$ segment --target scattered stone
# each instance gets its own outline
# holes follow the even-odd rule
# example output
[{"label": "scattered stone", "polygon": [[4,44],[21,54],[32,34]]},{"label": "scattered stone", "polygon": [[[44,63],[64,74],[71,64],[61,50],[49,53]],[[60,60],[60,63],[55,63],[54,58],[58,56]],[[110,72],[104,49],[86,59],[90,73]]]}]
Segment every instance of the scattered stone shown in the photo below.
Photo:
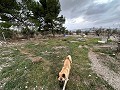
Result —
[{"label": "scattered stone", "polygon": [[11,61],[14,59],[10,57],[4,57],[0,58],[0,59],[4,60]]},{"label": "scattered stone", "polygon": [[86,45],[83,46],[88,49],[89,47]]},{"label": "scattered stone", "polygon": [[82,35],[84,38],[88,36],[84,34]]},{"label": "scattered stone", "polygon": [[4,51],[0,54],[5,55],[12,54],[14,52],[10,50],[6,51]]},{"label": "scattered stone", "polygon": [[79,44],[78,48],[82,48],[81,44],[80,46]]},{"label": "scattered stone", "polygon": [[19,49],[14,49],[17,51]]},{"label": "scattered stone", "polygon": [[79,45],[78,48],[83,48],[83,47],[88,49],[89,47],[87,45],[81,46],[83,45]]},{"label": "scattered stone", "polygon": [[28,88],[28,86],[25,86],[25,88]]},{"label": "scattered stone", "polygon": [[57,56],[58,58],[60,57],[58,56]]},{"label": "scattered stone", "polygon": [[50,52],[46,51],[44,52],[40,52],[44,55],[49,55],[55,52]]},{"label": "scattered stone", "polygon": [[66,49],[66,46],[56,46],[52,48],[56,50],[61,49]]},{"label": "scattered stone", "polygon": [[3,89],[6,83],[9,79],[10,78],[3,78],[0,82],[0,90],[5,90]]},{"label": "scattered stone", "polygon": [[2,46],[2,43],[0,43],[0,46]]},{"label": "scattered stone", "polygon": [[91,77],[91,75],[88,76]]},{"label": "scattered stone", "polygon": [[117,41],[117,37],[113,36],[110,36],[110,40],[115,41]]},{"label": "scattered stone", "polygon": [[0,71],[5,67],[11,66],[7,63],[6,65],[6,63],[1,65],[0,66]]},{"label": "scattered stone", "polygon": [[105,41],[98,41],[98,43],[106,44],[105,43],[107,42]]},{"label": "scattered stone", "polygon": [[85,42],[87,40],[84,38],[78,38],[75,40]]},{"label": "scattered stone", "polygon": [[27,39],[21,39],[21,41],[25,41]]},{"label": "scattered stone", "polygon": [[24,47],[21,47],[22,50]]},{"label": "scattered stone", "polygon": [[33,63],[35,63],[43,61],[43,58],[41,57],[32,57],[29,59],[31,59]]},{"label": "scattered stone", "polygon": [[0,41],[0,46],[4,46],[7,45],[7,42],[3,41]]},{"label": "scattered stone", "polygon": [[40,44],[38,43],[35,44],[36,46]]},{"label": "scattered stone", "polygon": [[117,59],[120,60],[120,53],[117,53],[116,56]]},{"label": "scattered stone", "polygon": [[111,54],[114,56],[115,56],[115,53]]},{"label": "scattered stone", "polygon": [[79,41],[70,41],[71,43],[75,43]]}]

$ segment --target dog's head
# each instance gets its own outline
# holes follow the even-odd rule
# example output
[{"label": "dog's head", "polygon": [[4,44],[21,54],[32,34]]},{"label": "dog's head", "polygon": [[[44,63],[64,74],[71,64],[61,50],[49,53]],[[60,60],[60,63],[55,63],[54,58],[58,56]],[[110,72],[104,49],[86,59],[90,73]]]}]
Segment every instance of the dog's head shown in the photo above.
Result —
[{"label": "dog's head", "polygon": [[58,80],[60,82],[64,82],[66,77],[65,78],[65,74],[63,74],[59,73]]},{"label": "dog's head", "polygon": [[65,80],[65,74],[63,74],[59,73],[58,78],[59,83],[60,87],[63,87]]}]

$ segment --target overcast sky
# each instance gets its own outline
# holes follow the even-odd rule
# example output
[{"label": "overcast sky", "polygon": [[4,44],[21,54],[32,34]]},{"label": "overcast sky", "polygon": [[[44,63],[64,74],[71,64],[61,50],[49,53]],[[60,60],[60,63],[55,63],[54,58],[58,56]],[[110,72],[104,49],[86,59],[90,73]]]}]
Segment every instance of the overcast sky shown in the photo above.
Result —
[{"label": "overcast sky", "polygon": [[65,26],[66,27],[70,30],[82,28],[99,27],[118,27],[118,24],[120,27],[120,0],[60,0],[61,6],[61,10],[63,10],[59,13],[63,15],[64,15],[66,19]]}]

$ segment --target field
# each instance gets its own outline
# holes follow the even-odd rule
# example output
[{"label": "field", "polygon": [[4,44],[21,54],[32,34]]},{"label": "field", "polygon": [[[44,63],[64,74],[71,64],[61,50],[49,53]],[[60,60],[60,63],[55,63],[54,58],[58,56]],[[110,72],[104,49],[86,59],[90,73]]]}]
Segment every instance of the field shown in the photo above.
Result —
[{"label": "field", "polygon": [[[58,83],[57,76],[62,67],[63,63],[63,59],[69,54],[73,57],[72,58],[73,61],[68,83],[67,84],[66,90],[114,90],[109,84],[95,73],[91,68],[91,63],[88,57],[88,53],[90,48],[97,44],[98,38],[85,38],[85,40],[77,40],[77,37],[66,37],[62,38],[41,39],[39,40],[28,41],[23,44],[16,45],[14,46],[0,47],[0,89],[3,90],[60,90],[59,84]],[[33,63],[35,59],[42,59],[38,62]]]}]

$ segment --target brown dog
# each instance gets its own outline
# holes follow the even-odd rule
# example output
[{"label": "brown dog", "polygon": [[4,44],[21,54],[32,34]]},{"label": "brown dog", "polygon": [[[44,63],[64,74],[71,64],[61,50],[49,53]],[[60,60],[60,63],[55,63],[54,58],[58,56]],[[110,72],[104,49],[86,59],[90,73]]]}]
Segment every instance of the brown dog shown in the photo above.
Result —
[{"label": "brown dog", "polygon": [[68,81],[68,79],[71,67],[72,59],[70,55],[68,55],[64,61],[64,67],[63,65],[61,72],[60,70],[58,79],[60,86],[63,86],[64,82],[67,81]]}]

